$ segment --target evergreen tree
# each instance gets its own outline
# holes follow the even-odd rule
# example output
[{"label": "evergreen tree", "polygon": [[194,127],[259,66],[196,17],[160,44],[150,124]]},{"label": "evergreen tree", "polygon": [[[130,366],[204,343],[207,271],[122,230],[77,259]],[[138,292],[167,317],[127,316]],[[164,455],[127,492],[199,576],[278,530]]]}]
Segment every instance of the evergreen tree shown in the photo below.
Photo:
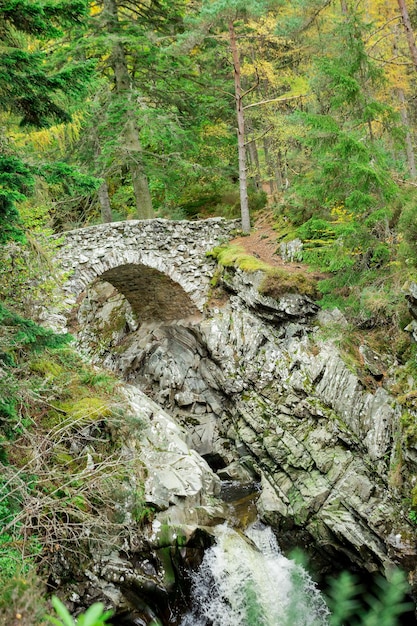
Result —
[{"label": "evergreen tree", "polygon": [[97,59],[102,78],[102,83],[86,117],[79,147],[80,155],[86,163],[95,164],[95,172],[107,181],[100,191],[100,207],[108,212],[109,195],[116,220],[127,216],[144,217],[153,215],[153,206],[163,215],[194,215],[206,201],[212,205],[219,201],[221,187],[225,185],[230,174],[231,147],[234,139],[225,129],[224,122],[230,112],[227,99],[212,88],[218,77],[217,68],[208,51],[203,49],[201,56],[184,54],[172,45],[183,29],[183,3],[179,1],[138,7],[133,3],[112,3],[113,17],[110,21],[106,2],[99,3],[90,23],[89,37],[80,39],[77,45],[78,54]]},{"label": "evergreen tree", "polygon": [[374,211],[383,208],[395,193],[395,185],[390,174],[391,157],[384,139],[400,137],[399,120],[391,107],[375,97],[376,90],[385,79],[382,70],[368,57],[364,43],[364,35],[368,28],[358,15],[351,14],[348,19],[343,19],[332,32],[337,49],[332,50],[333,54],[316,59],[316,70],[311,80],[311,87],[315,96],[306,112],[297,113],[297,119],[303,124],[298,139],[308,150],[308,172],[302,171],[294,182],[294,191],[304,207],[304,219],[312,214],[328,217],[332,208],[342,206],[349,212],[364,219]]},{"label": "evergreen tree", "polygon": [[[0,94],[1,112],[9,114],[9,120],[17,120],[21,126],[45,127],[57,122],[69,121],[68,103],[71,98],[79,98],[86,93],[87,85],[93,71],[90,63],[66,63],[56,69],[53,64],[51,58],[42,51],[37,42],[59,37],[63,34],[62,28],[68,28],[72,25],[82,23],[86,16],[87,2],[83,0],[63,0],[59,2],[33,2],[29,0],[0,0]],[[16,154],[6,136],[2,138],[3,148],[0,158],[0,242],[22,238],[16,202],[20,201],[34,188],[33,167]],[[25,44],[30,40],[31,46]]]}]

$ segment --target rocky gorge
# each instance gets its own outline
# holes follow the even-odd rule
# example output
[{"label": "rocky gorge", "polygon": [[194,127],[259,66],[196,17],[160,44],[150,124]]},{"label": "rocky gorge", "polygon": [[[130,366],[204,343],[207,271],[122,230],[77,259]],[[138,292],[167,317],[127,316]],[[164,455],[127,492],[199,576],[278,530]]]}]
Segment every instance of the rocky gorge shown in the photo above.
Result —
[{"label": "rocky gorge", "polygon": [[[412,441],[402,438],[401,407],[390,392],[390,364],[363,345],[363,366],[374,385],[366,385],[357,370],[343,360],[334,338],[347,331],[345,318],[337,311],[322,311],[309,296],[288,292],[275,299],[259,292],[264,273],[227,268],[218,275],[203,313],[172,321],[138,320],[126,299],[109,283],[97,280],[80,299],[71,324],[81,350],[95,362],[105,366],[128,384],[125,391],[133,411],[147,423],[138,452],[147,469],[144,499],[153,510],[152,523],[135,544],[99,558],[87,572],[82,594],[73,592],[75,604],[102,598],[116,607],[121,623],[147,624],[158,618],[175,625],[179,617],[172,607],[184,604],[188,586],[178,582],[183,573],[201,560],[201,553],[212,541],[210,528],[228,519],[241,527],[256,516],[273,528],[284,552],[298,545],[309,554],[316,571],[324,575],[340,569],[352,569],[365,575],[379,572],[387,576],[398,565],[407,573],[413,596],[417,588],[417,561],[416,528],[410,520],[407,496],[416,480],[417,451]],[[222,485],[239,483],[251,493],[249,513],[237,514],[220,498]],[[137,444],[129,442],[126,447],[132,451]],[[164,607],[156,615],[155,606]]]}]

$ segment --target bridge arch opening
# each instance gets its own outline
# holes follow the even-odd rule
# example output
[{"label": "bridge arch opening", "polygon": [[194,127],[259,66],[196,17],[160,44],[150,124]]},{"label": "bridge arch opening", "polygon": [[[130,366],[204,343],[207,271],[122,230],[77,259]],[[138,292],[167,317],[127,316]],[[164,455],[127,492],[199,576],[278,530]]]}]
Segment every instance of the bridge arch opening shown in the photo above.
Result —
[{"label": "bridge arch opening", "polygon": [[198,309],[181,285],[159,270],[143,265],[127,263],[110,269],[98,276],[98,280],[103,280],[114,286],[126,299],[132,308],[133,313],[137,316],[139,322],[162,321],[167,322],[191,317],[199,313]]},{"label": "bridge arch opening", "polygon": [[164,273],[154,268],[141,264],[126,263],[112,268],[97,276],[97,280],[109,283],[126,298],[139,323],[155,321],[163,321],[167,322],[190,318],[200,314],[199,310],[181,285]]}]

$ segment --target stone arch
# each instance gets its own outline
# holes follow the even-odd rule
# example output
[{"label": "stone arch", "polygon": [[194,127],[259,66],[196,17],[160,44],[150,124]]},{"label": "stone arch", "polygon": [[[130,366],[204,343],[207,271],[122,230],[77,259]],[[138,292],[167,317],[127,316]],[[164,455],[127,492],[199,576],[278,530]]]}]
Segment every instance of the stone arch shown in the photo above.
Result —
[{"label": "stone arch", "polygon": [[158,270],[142,264],[126,264],[118,266],[103,273],[98,278],[112,284],[119,292],[123,294],[131,306],[139,321],[169,321],[186,318],[196,315],[199,311],[189,296],[180,285],[165,274]]},{"label": "stone arch", "polygon": [[187,284],[187,279],[174,268],[169,266],[159,257],[155,255],[143,254],[130,250],[122,251],[118,249],[117,254],[111,252],[103,258],[97,259],[91,258],[88,263],[79,264],[69,282],[71,291],[79,294],[95,281],[102,280],[110,283],[126,298],[137,317],[139,322],[152,320],[159,321],[170,321],[188,318],[199,314],[202,309],[201,294]]}]

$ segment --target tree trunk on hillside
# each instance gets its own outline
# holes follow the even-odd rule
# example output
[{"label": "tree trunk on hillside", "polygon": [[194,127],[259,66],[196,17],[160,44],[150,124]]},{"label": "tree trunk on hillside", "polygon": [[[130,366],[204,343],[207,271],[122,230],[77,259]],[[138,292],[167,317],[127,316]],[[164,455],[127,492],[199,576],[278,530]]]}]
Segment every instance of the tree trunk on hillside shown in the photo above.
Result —
[{"label": "tree trunk on hillside", "polygon": [[239,173],[240,201],[241,211],[241,222],[243,232],[249,233],[251,227],[248,201],[247,184],[246,156],[245,143],[245,124],[242,97],[240,60],[233,20],[229,21],[229,33],[234,69],[235,98],[236,104],[237,122]]},{"label": "tree trunk on hillside", "polygon": [[104,0],[104,9],[106,13],[108,31],[115,36],[111,56],[111,66],[114,72],[116,91],[118,95],[125,98],[127,103],[125,117],[124,135],[125,141],[125,148],[127,155],[127,163],[132,181],[136,203],[137,215],[139,219],[152,219],[154,215],[148,181],[143,166],[142,147],[140,142],[139,131],[136,124],[135,115],[132,105],[131,83],[126,60],[124,48],[118,37],[118,9],[116,0]]},{"label": "tree trunk on hillside", "polygon": [[253,172],[253,179],[256,190],[259,191],[261,190],[261,181],[260,166],[258,152],[256,142],[253,138],[248,144],[250,159]]},{"label": "tree trunk on hillside", "polygon": [[108,186],[106,181],[104,181],[98,190],[98,196],[100,204],[101,212],[101,219],[102,223],[108,223],[113,221],[109,194],[108,191]]},{"label": "tree trunk on hillside", "polygon": [[400,111],[401,119],[403,123],[406,130],[405,141],[407,160],[409,172],[412,179],[415,179],[417,175],[414,150],[410,130],[410,126],[407,109],[407,105],[403,90],[399,88],[397,92],[401,105]]},{"label": "tree trunk on hillside", "polygon": [[[406,155],[409,172],[412,179],[415,179],[417,174],[416,170],[415,155],[412,138],[412,126],[411,126],[408,114],[408,104],[403,90],[400,85],[395,91],[400,103],[400,113],[402,122],[406,131],[405,140]],[[396,24],[390,28],[394,36],[393,39],[393,49],[394,55],[398,55],[399,45],[399,26]]]},{"label": "tree trunk on hillside", "polygon": [[283,162],[281,150],[278,150],[276,155],[275,174],[277,185],[279,190],[285,189],[289,187],[287,167],[285,161]]},{"label": "tree trunk on hillside", "polygon": [[125,147],[129,155],[128,165],[132,180],[138,217],[140,219],[152,219],[154,214],[148,180],[144,171],[142,161],[142,147],[139,139],[139,135],[133,115],[133,112],[128,113],[125,128],[125,136],[126,142]]},{"label": "tree trunk on hillside", "polygon": [[271,162],[269,148],[269,141],[267,137],[263,137],[263,143],[265,159],[267,173],[269,180],[270,193],[272,196],[275,192],[276,183],[274,180],[273,168]]},{"label": "tree trunk on hillside", "polygon": [[[107,181],[104,179],[103,183],[99,187],[97,192],[100,205],[101,213],[101,223],[108,223],[113,221],[111,206]],[[92,127],[92,135],[94,140],[95,150],[95,159],[96,163],[100,163],[101,149],[100,142],[96,127]],[[103,178],[105,178],[102,171],[98,171],[97,175]]]},{"label": "tree trunk on hillside", "polygon": [[401,13],[402,19],[403,24],[407,39],[411,58],[415,68],[417,71],[417,47],[416,47],[414,34],[406,5],[404,0],[398,0],[398,5]]}]

